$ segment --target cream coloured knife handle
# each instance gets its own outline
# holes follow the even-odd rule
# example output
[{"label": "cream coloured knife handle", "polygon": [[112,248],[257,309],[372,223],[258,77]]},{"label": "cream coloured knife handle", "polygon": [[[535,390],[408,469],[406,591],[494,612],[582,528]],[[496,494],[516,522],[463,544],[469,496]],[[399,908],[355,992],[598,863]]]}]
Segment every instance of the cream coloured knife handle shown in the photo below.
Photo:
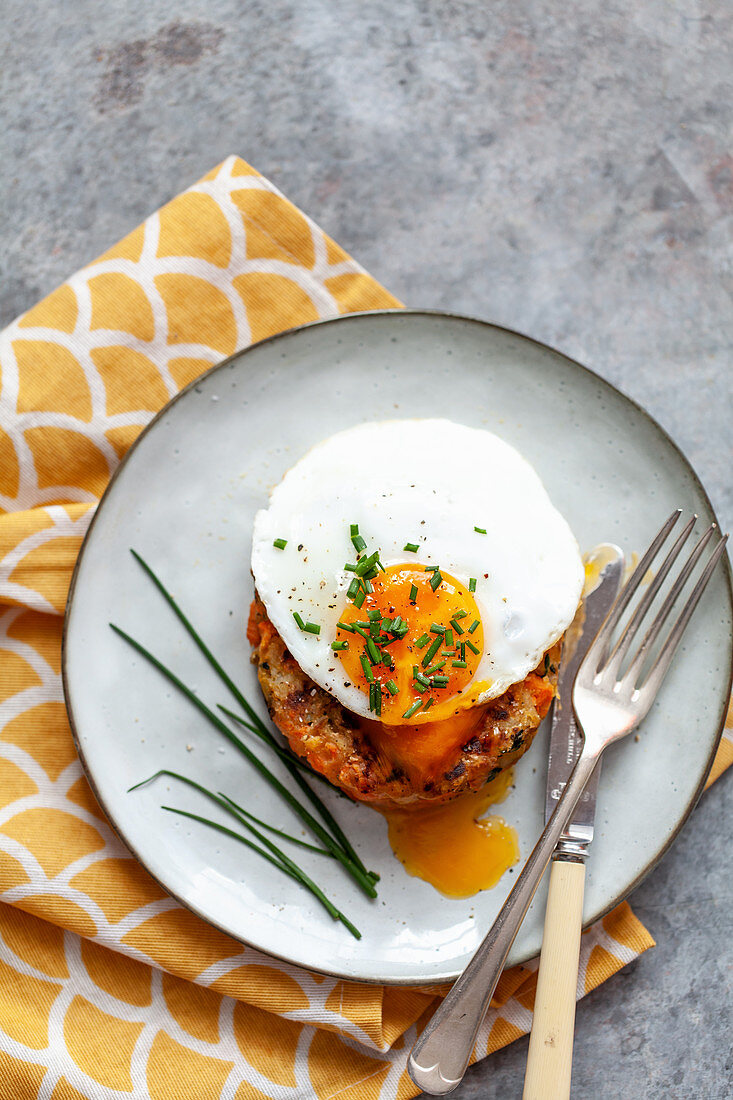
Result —
[{"label": "cream coloured knife handle", "polygon": [[523,1100],[566,1100],[570,1093],[573,1042],[585,874],[585,862],[573,862],[556,859],[552,863],[532,1027],[524,1086]]}]

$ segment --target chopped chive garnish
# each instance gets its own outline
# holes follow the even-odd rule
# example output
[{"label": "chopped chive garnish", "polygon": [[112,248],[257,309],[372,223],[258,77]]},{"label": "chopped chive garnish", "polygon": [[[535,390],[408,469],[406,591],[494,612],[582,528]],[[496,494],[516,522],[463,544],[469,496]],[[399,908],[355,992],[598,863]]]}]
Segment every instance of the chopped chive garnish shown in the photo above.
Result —
[{"label": "chopped chive garnish", "polygon": [[393,668],[393,661],[391,656],[386,650],[382,654],[382,663],[385,667],[389,668]]},{"label": "chopped chive garnish", "polygon": [[430,582],[431,589],[435,591],[442,581],[442,576],[438,568],[432,575]]},{"label": "chopped chive garnish", "polygon": [[425,566],[424,568],[424,572],[428,572],[432,573],[436,572],[439,568],[438,566]]},{"label": "chopped chive garnish", "polygon": [[379,716],[381,713],[381,691],[379,685],[376,683],[371,683],[369,691],[369,706],[370,710],[375,712]]},{"label": "chopped chive garnish", "polygon": [[376,564],[378,560],[378,551],[376,551],[367,557],[363,558],[358,562],[356,571],[358,575],[363,576],[369,574]]},{"label": "chopped chive garnish", "polygon": [[429,678],[418,670],[414,674],[414,679],[425,686],[429,686]]},{"label": "chopped chive garnish", "polygon": [[420,709],[424,702],[420,699],[416,699],[412,704],[403,714],[402,717],[406,719],[411,717]]},{"label": "chopped chive garnish", "polygon": [[436,672],[446,664],[446,659],[441,660],[443,661],[438,662],[434,665],[427,669],[426,675],[431,675]]},{"label": "chopped chive garnish", "polygon": [[441,656],[447,657],[450,656],[455,656],[455,649],[443,649],[441,652]]},{"label": "chopped chive garnish", "polygon": [[446,629],[444,637],[445,644],[448,646],[454,646],[454,639],[452,630],[450,629]]},{"label": "chopped chive garnish", "polygon": [[363,604],[366,597],[364,591],[360,590],[359,589],[353,599],[353,602],[357,608],[361,608]]},{"label": "chopped chive garnish", "polygon": [[452,667],[457,668],[467,668],[467,661],[455,660],[452,663]]},{"label": "chopped chive garnish", "polygon": [[381,662],[382,655],[371,637],[367,638],[366,646],[368,654],[373,664],[377,664]]},{"label": "chopped chive garnish", "polygon": [[369,622],[381,620],[381,613],[378,609],[374,608],[368,610],[368,618]]},{"label": "chopped chive garnish", "polygon": [[350,537],[354,538],[353,537],[359,534],[359,528],[358,524],[350,524]]},{"label": "chopped chive garnish", "polygon": [[321,626],[317,624],[310,622],[306,622],[305,627],[305,632],[315,635],[320,635],[321,630]]},{"label": "chopped chive garnish", "polygon": [[424,710],[428,710],[433,704],[435,700],[432,696],[426,701],[424,708]]},{"label": "chopped chive garnish", "polygon": [[417,585],[412,584],[410,590],[409,600],[413,603],[416,601],[418,593]]},{"label": "chopped chive garnish", "polygon": [[467,616],[468,612],[464,609],[460,609],[455,615],[455,619],[462,619]]},{"label": "chopped chive garnish", "polygon": [[366,542],[361,535],[357,535],[352,537],[351,541],[358,554],[366,548]]},{"label": "chopped chive garnish", "polygon": [[393,620],[388,618],[383,618],[381,621],[381,627],[382,631],[386,633],[390,633],[392,629],[393,624]]},{"label": "chopped chive garnish", "polygon": [[359,581],[355,578],[350,582],[347,592],[347,598],[354,600],[360,589]]},{"label": "chopped chive garnish", "polygon": [[443,635],[445,634],[445,628],[438,624],[432,623],[430,628],[430,632],[433,633]]},{"label": "chopped chive garnish", "polygon": [[298,612],[293,612],[293,617],[300,630],[304,632],[306,625],[304,621]]},{"label": "chopped chive garnish", "polygon": [[450,621],[453,628],[458,635],[462,635],[464,633],[464,629],[460,625],[456,618],[452,618]]},{"label": "chopped chive garnish", "polygon": [[472,593],[476,591],[476,585],[477,583],[476,578],[469,578],[469,592]]},{"label": "chopped chive garnish", "polygon": [[478,526],[474,526],[474,531],[477,533],[483,534],[483,535],[487,534],[487,530],[479,527]]},{"label": "chopped chive garnish", "polygon": [[465,661],[466,657],[466,645],[463,641],[460,645],[460,659]]},{"label": "chopped chive garnish", "polygon": [[278,538],[273,541],[273,546],[278,549],[283,550],[287,545],[287,540],[280,538]]},{"label": "chopped chive garnish", "polygon": [[429,635],[424,632],[415,642],[414,644],[416,648],[424,648],[425,644],[426,646],[430,640]]},{"label": "chopped chive garnish", "polygon": [[361,636],[362,638],[366,639],[368,635],[360,625],[355,623],[353,628],[355,632]]},{"label": "chopped chive garnish", "polygon": [[414,553],[418,552],[419,548],[418,544],[408,542],[403,546],[403,551],[408,552]]},{"label": "chopped chive garnish", "polygon": [[344,563],[343,570],[351,572],[355,572],[357,567],[356,564],[347,562],[348,563]]},{"label": "chopped chive garnish", "polygon": [[390,678],[387,682],[386,686],[391,696],[397,695],[399,690],[394,680]]},{"label": "chopped chive garnish", "polygon": [[369,683],[374,682],[374,677],[368,657],[364,653],[360,658],[360,662],[366,678]]},{"label": "chopped chive garnish", "polygon": [[342,621],[337,621],[337,627],[350,633],[354,633],[354,627],[350,624],[346,623]]},{"label": "chopped chive garnish", "polygon": [[442,675],[438,676],[434,676],[432,679],[432,682],[435,687],[443,687],[447,685],[449,681],[449,677],[446,675]]},{"label": "chopped chive garnish", "polygon": [[476,655],[478,655],[480,651],[478,647],[471,642],[471,641],[467,639],[465,645]]},{"label": "chopped chive garnish", "polygon": [[477,619],[472,622],[472,623],[468,629],[468,633],[473,633],[477,629],[481,622]]},{"label": "chopped chive garnish", "polygon": [[370,579],[366,577],[361,577],[361,584],[363,591],[367,594],[373,593],[373,586],[371,583]]},{"label": "chopped chive garnish", "polygon": [[420,694],[424,694],[428,691],[430,686],[429,684],[425,685],[422,684],[418,681],[414,680],[412,684],[412,689]]},{"label": "chopped chive garnish", "polygon": [[429,648],[426,652],[422,659],[423,667],[428,667],[433,659],[442,642],[442,638],[438,635],[433,641]]},{"label": "chopped chive garnish", "polygon": [[349,648],[348,641],[344,640],[345,641],[335,641],[331,643],[332,650],[336,652],[345,650]]}]

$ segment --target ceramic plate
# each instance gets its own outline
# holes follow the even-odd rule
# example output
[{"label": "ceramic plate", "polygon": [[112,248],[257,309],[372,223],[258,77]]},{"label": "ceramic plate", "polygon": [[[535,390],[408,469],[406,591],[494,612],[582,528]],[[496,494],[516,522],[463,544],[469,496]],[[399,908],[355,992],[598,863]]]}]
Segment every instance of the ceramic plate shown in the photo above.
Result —
[{"label": "ceramic plate", "polygon": [[[501,434],[533,464],[584,550],[606,540],[620,544],[628,555],[643,548],[674,507],[699,513],[701,526],[714,520],[710,504],[693,471],[668,437],[641,409],[597,376],[544,345],[482,322],[443,314],[399,311],[348,316],[285,333],[221,363],[172,401],[142,434],[120,467],[101,502],[79,558],[67,614],[64,659],[66,697],[81,756],[98,799],[130,849],[160,883],[187,907],[240,941],[299,965],[356,980],[417,984],[453,979],[466,964],[503,903],[515,876],[507,872],[497,887],[466,900],[450,900],[406,873],[391,853],[382,816],[327,792],[333,809],[368,865],[381,871],[378,900],[369,902],[335,864],[317,863],[319,881],[364,933],[358,943],[303,890],[235,842],[193,822],[160,811],[164,802],[210,814],[194,793],[163,780],[128,795],[130,785],[165,766],[244,800],[258,816],[292,825],[288,812],[229,743],[107,626],[113,620],[148,646],[211,703],[228,702],[224,690],[128,552],[133,546],[157,569],[250,700],[265,713],[245,637],[246,615],[253,591],[249,567],[252,519],[284,472],[315,442],[365,420],[441,416]],[[588,866],[584,918],[589,923],[627,895],[663,854],[696,801],[714,755],[730,686],[731,644],[730,571],[714,576],[661,693],[638,736],[606,753],[598,801],[596,834]],[[516,768],[514,788],[499,812],[518,832],[523,862],[542,830],[547,750],[546,727]],[[516,940],[509,963],[526,961],[540,949],[546,891],[541,887]]]}]

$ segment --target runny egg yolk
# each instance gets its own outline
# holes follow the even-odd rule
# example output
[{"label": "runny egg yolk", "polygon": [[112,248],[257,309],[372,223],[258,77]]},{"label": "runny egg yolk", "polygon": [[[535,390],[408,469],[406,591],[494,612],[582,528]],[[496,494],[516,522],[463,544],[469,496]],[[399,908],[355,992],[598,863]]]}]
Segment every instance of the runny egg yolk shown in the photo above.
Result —
[{"label": "runny egg yolk", "polygon": [[507,769],[479,791],[465,794],[446,804],[416,810],[396,809],[381,809],[387,821],[391,847],[409,874],[421,878],[449,897],[467,897],[495,885],[503,873],[518,861],[519,850],[516,832],[499,817],[481,818],[490,805],[501,801],[506,797],[512,782],[512,770]]},{"label": "runny egg yolk", "polygon": [[371,587],[360,607],[350,601],[342,612],[336,641],[347,646],[337,651],[348,679],[369,696],[374,719],[388,726],[433,724],[452,717],[471,705],[487,684],[471,685],[483,651],[484,637],[480,615],[474,598],[468,587],[448,574],[417,564],[392,565],[372,578]]}]

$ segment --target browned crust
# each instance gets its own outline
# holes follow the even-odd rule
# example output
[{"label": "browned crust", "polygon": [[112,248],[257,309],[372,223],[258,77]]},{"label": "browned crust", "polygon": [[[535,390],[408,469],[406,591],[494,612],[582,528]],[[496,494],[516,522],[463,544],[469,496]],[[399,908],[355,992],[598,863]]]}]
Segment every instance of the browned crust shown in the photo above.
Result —
[{"label": "browned crust", "polygon": [[353,798],[379,805],[421,805],[447,801],[466,791],[478,789],[499,772],[515,763],[529,748],[542,718],[546,715],[555,692],[561,643],[557,641],[535,671],[489,704],[483,712],[483,720],[437,776],[418,782],[381,755],[355,716],[307,676],[287,650],[257,595],[251,606],[247,634],[253,649],[252,658],[271,717],[298,756]]}]

